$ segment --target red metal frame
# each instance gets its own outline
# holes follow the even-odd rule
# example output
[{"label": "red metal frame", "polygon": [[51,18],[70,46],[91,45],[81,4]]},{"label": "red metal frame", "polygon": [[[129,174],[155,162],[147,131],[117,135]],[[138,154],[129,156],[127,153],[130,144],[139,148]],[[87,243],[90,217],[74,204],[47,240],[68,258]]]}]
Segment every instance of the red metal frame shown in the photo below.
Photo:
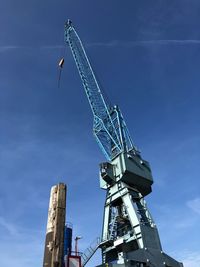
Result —
[{"label": "red metal frame", "polygon": [[79,256],[70,256],[72,255],[68,256],[67,260],[65,264],[67,263],[68,264],[64,267],[69,267],[69,262],[70,258],[78,259],[79,265],[79,267],[81,267],[81,257]]}]

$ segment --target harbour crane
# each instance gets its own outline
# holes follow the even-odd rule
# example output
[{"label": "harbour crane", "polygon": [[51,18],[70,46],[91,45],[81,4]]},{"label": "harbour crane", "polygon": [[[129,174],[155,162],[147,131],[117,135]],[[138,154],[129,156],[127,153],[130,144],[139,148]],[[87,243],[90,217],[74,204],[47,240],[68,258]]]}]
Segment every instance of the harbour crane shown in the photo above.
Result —
[{"label": "harbour crane", "polygon": [[133,143],[121,111],[117,105],[110,105],[106,101],[89,60],[81,40],[70,20],[68,20],[65,25],[64,37],[66,43],[70,48],[75,62],[93,114],[93,133],[100,148],[108,161],[100,164],[100,184],[101,188],[106,190],[106,197],[104,210],[102,235],[100,243],[98,245],[102,252],[102,263],[100,266],[113,266],[129,267],[127,266],[142,267],[146,266],[153,267],[183,267],[183,265],[163,252],[157,228],[147,207],[144,197],[151,193],[153,181],[150,165],[147,161],[142,158],[141,154]]}]

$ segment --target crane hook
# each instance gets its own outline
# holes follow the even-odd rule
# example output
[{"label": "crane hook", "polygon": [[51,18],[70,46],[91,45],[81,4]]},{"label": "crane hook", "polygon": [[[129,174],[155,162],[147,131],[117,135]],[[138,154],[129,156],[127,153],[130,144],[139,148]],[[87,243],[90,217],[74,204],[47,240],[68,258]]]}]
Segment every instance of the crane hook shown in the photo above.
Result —
[{"label": "crane hook", "polygon": [[58,64],[59,70],[58,83],[58,89],[60,86],[61,74],[63,66],[64,66],[64,58],[61,58],[61,59]]},{"label": "crane hook", "polygon": [[58,66],[61,68],[63,68],[64,64],[64,58],[60,58],[62,59],[60,60]]}]

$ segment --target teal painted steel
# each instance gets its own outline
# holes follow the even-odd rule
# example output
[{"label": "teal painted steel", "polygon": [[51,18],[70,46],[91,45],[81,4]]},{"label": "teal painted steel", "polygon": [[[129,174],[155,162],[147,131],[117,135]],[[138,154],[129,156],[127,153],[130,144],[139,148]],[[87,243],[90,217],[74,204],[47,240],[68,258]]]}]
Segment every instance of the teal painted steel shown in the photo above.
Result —
[{"label": "teal painted steel", "polygon": [[127,266],[142,267],[146,266],[153,267],[183,267],[182,263],[178,262],[163,252],[160,242],[158,231],[145,202],[144,197],[150,193],[153,180],[149,163],[141,157],[140,153],[133,144],[126,125],[119,107],[115,105],[111,106],[106,103],[82,43],[71,22],[67,21],[65,25],[65,41],[69,45],[85,90],[94,117],[93,132],[99,145],[109,162],[105,162],[100,165],[100,184],[102,188],[107,190],[106,200],[104,210],[104,214],[102,236],[100,244],[94,248],[90,247],[86,254],[83,254],[83,267],[87,262],[99,246],[102,251],[102,267],[115,266],[119,266],[123,267]]},{"label": "teal painted steel", "polygon": [[123,152],[133,151],[135,153],[139,153],[133,143],[129,134],[129,132],[120,110],[116,105],[111,106],[107,104],[101,90],[94,73],[82,43],[70,20],[69,19],[65,25],[65,40],[67,44],[70,48],[82,81],[93,115],[94,120],[93,127],[93,132],[97,142],[109,162],[118,155]]}]

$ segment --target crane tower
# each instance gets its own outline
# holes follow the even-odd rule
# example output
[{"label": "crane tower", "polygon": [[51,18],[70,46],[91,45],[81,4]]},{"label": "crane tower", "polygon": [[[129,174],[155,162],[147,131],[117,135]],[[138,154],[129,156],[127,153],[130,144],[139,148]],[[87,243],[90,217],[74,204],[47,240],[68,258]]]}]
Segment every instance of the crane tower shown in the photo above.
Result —
[{"label": "crane tower", "polygon": [[141,154],[133,143],[124,119],[118,106],[107,104],[100,88],[82,43],[77,33],[70,20],[65,23],[65,42],[70,48],[75,62],[93,114],[93,132],[97,142],[108,162],[100,163],[100,187],[106,190],[106,197],[104,211],[102,236],[99,246],[102,252],[102,266],[116,266],[126,267],[130,266],[139,267],[183,267],[183,265],[163,252],[157,228],[147,207],[144,197],[152,192],[153,179],[150,166],[148,162],[142,158]]}]

